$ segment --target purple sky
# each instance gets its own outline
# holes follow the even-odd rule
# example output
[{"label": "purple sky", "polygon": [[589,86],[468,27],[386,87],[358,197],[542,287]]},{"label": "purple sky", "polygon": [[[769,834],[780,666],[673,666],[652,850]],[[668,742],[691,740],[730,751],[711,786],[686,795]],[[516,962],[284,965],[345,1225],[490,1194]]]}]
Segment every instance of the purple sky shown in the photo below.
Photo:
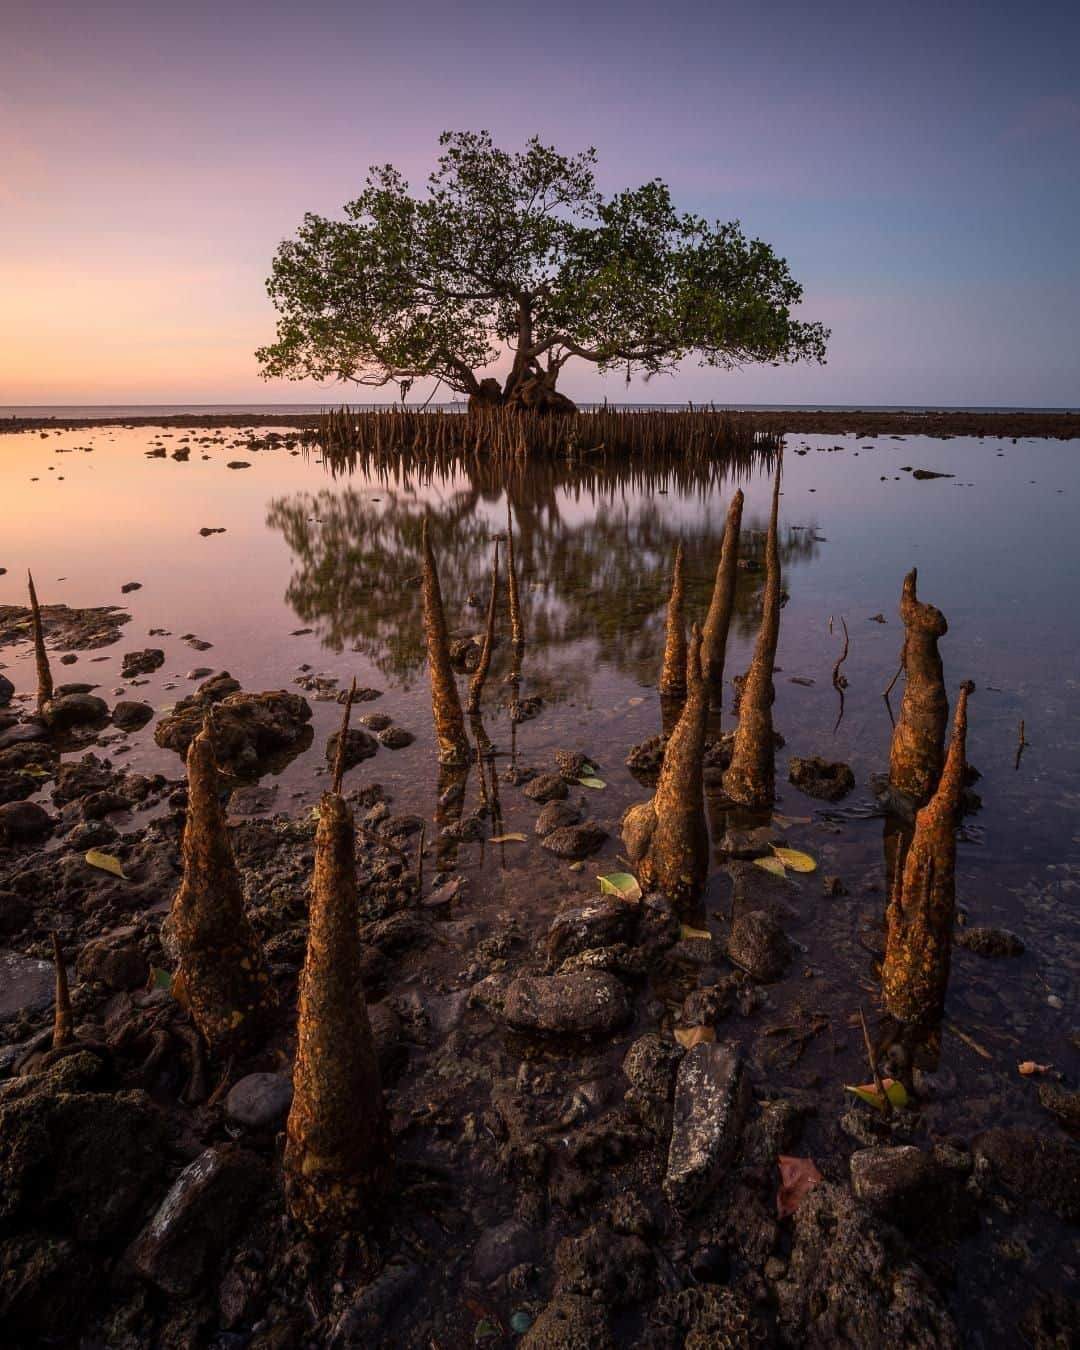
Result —
[{"label": "purple sky", "polygon": [[263,287],[274,249],[308,210],[332,215],[358,191],[369,162],[394,161],[418,187],[433,164],[440,130],[487,128],[510,149],[534,132],[568,152],[595,144],[605,191],[664,177],[680,206],[723,219],[736,217],[783,253],[806,290],[805,314],[833,327],[829,365],[721,374],[688,365],[677,378],[632,383],[568,366],[563,385],[574,396],[679,401],[1080,405],[1080,5],[1033,0],[1028,5],[863,3],[548,3],[543,5],[396,3],[135,3],[5,0],[0,43],[0,403],[317,401],[356,396],[351,389],[261,381],[252,351],[272,337],[274,315]]}]

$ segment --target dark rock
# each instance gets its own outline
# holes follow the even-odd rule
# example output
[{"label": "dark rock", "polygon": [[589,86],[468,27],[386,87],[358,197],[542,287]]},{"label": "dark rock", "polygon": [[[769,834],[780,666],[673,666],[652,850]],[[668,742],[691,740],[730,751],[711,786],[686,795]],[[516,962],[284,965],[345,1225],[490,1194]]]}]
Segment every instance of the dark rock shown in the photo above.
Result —
[{"label": "dark rock", "polygon": [[78,663],[78,656],[74,653],[68,653],[63,655],[59,659],[61,665],[68,666]]},{"label": "dark rock", "polygon": [[612,1337],[607,1315],[603,1305],[588,1298],[566,1295],[552,1298],[520,1342],[520,1350],[614,1350],[615,1343]]},{"label": "dark rock", "polygon": [[1042,1132],[1020,1128],[997,1127],[978,1136],[974,1142],[975,1157],[988,1163],[995,1177],[1008,1189],[1071,1222],[1080,1221],[1080,1149],[1067,1141]]},{"label": "dark rock", "polygon": [[119,702],[114,706],[112,717],[113,725],[124,731],[131,731],[138,730],[154,717],[154,708],[145,702],[124,700]]},{"label": "dark rock", "polygon": [[694,990],[684,1001],[679,1017],[680,1024],[685,1027],[714,1026],[731,1014],[735,1006],[737,989],[737,976],[727,981]]},{"label": "dark rock", "polygon": [[971,927],[957,929],[955,936],[956,945],[983,957],[1015,957],[1023,954],[1025,950],[1023,942],[1014,934],[1007,930],[988,927]]},{"label": "dark rock", "polygon": [[40,1225],[78,1242],[95,1243],[123,1237],[146,1203],[148,1192],[163,1171],[168,1132],[143,1092],[110,1093],[52,1092],[51,1085],[78,1067],[73,1061],[88,1060],[100,1073],[101,1063],[95,1055],[84,1054],[67,1057],[24,1097],[0,1107],[0,1222]]},{"label": "dark rock", "polygon": [[142,583],[134,581],[123,584],[120,589],[122,593],[126,594],[141,589]]},{"label": "dark rock", "polygon": [[75,726],[104,721],[108,716],[108,707],[104,700],[90,693],[70,693],[55,698],[46,703],[42,711],[42,715],[49,727],[54,730],[62,730]]},{"label": "dark rock", "polygon": [[[52,645],[63,650],[88,650],[108,645],[120,639],[120,626],[130,621],[131,615],[114,606],[80,609],[61,605],[41,605],[41,620],[46,637]],[[31,640],[31,614],[29,608],[17,605],[0,605],[0,646]]]},{"label": "dark rock", "polygon": [[13,843],[38,839],[52,830],[54,822],[45,809],[37,803],[26,801],[12,801],[0,806],[0,842]]},{"label": "dark rock", "polygon": [[501,1014],[503,1020],[514,1029],[543,1034],[577,1034],[585,1036],[604,1036],[614,1031],[631,1020],[632,1012],[625,988],[617,978],[604,972],[581,972],[572,974],[545,976],[518,975],[506,989]]},{"label": "dark rock", "polygon": [[473,1279],[480,1285],[487,1286],[519,1264],[535,1261],[540,1249],[539,1234],[518,1219],[510,1219],[484,1231],[476,1243],[471,1254],[470,1271]]},{"label": "dark rock", "polygon": [[123,679],[131,679],[140,675],[149,674],[162,667],[165,662],[165,653],[159,649],[143,649],[123,654],[121,674]]},{"label": "dark rock", "polygon": [[658,779],[668,738],[662,735],[656,735],[632,747],[626,759],[626,765],[635,778],[646,786],[655,786]]},{"label": "dark rock", "polygon": [[0,949],[0,1020],[5,1020],[22,1011],[42,1012],[51,1007],[54,995],[55,974],[52,963],[26,956],[14,951]]},{"label": "dark rock", "polygon": [[290,1075],[282,1073],[258,1072],[242,1076],[230,1090],[225,1100],[225,1114],[232,1121],[253,1130],[270,1130],[278,1128],[286,1120],[293,1096],[293,1087]]},{"label": "dark rock", "polygon": [[14,891],[0,888],[0,935],[10,935],[21,931],[33,918],[33,906],[30,900]]},{"label": "dark rock", "polygon": [[0,731],[0,750],[32,742],[43,740],[48,736],[48,730],[42,722],[31,721],[16,724]]},{"label": "dark rock", "polygon": [[884,1215],[891,1222],[897,1223],[900,1209],[909,1202],[926,1206],[940,1179],[940,1170],[932,1154],[910,1145],[898,1146],[881,1145],[856,1151],[850,1158],[851,1184],[856,1197]]},{"label": "dark rock", "polygon": [[646,1244],[637,1236],[619,1234],[604,1225],[595,1224],[577,1237],[568,1237],[559,1242],[555,1252],[556,1294],[586,1297],[610,1307],[640,1302],[653,1291],[655,1279],[653,1258]]},{"label": "dark rock", "polygon": [[674,1097],[676,1074],[684,1053],[678,1045],[654,1032],[649,1032],[635,1040],[628,1049],[622,1064],[622,1071],[637,1091],[644,1096],[663,1102],[670,1102]]},{"label": "dark rock", "polygon": [[116,992],[139,988],[145,984],[149,973],[149,963],[139,943],[139,929],[134,926],[127,926],[102,935],[88,942],[82,949],[76,961],[76,970],[80,979],[86,981],[100,981]]},{"label": "dark rock", "polygon": [[376,733],[387,729],[393,725],[393,720],[389,715],[382,713],[370,713],[360,716],[357,720],[371,732]]},{"label": "dark rock", "polygon": [[803,1197],[793,1217],[793,1242],[786,1275],[774,1285],[779,1304],[779,1322],[785,1343],[820,1350],[831,1350],[837,1346],[904,1346],[906,1350],[957,1350],[959,1340],[955,1325],[928,1277],[911,1260],[897,1230],[881,1224],[844,1188],[823,1180]]},{"label": "dark rock", "polygon": [[545,803],[566,798],[568,794],[568,788],[566,782],[557,774],[540,774],[529,781],[523,789],[524,794],[532,800],[538,803]]},{"label": "dark rock", "polygon": [[267,786],[255,784],[235,788],[228,798],[227,809],[230,815],[252,816],[266,813],[272,810],[278,795],[278,785]]},{"label": "dark rock", "polygon": [[549,928],[547,942],[548,965],[551,970],[567,957],[586,950],[626,941],[633,932],[636,916],[634,908],[623,901],[601,899],[584,906],[558,913]]},{"label": "dark rock", "polygon": [[580,860],[597,851],[608,838],[607,831],[594,822],[587,822],[581,825],[566,826],[555,829],[542,839],[541,846],[562,859]]},{"label": "dark rock", "polygon": [[692,1268],[701,1285],[671,1291],[663,1295],[648,1312],[650,1325],[661,1329],[661,1338],[649,1343],[659,1346],[678,1346],[693,1350],[749,1350],[767,1340],[764,1327],[752,1317],[746,1298],[731,1288],[716,1288],[728,1266],[726,1252],[715,1247],[699,1249],[693,1260]]},{"label": "dark rock", "polygon": [[749,1081],[744,1072],[741,1052],[736,1045],[705,1041],[691,1048],[682,1059],[676,1081],[673,1126],[663,1190],[675,1209],[685,1212],[699,1207],[715,1189],[737,1147],[749,1096]]},{"label": "dark rock", "polygon": [[547,803],[540,812],[535,825],[536,834],[543,837],[558,829],[577,824],[581,819],[582,812],[580,808],[564,801],[555,800]]},{"label": "dark rock", "polygon": [[475,637],[469,636],[451,641],[448,651],[451,663],[457,672],[471,674],[476,670],[479,664],[483,645]]},{"label": "dark rock", "polygon": [[405,748],[414,741],[414,734],[405,729],[397,726],[392,726],[377,733],[377,741],[386,748],[394,750]]},{"label": "dark rock", "polygon": [[244,469],[252,466],[249,461],[229,461],[226,466],[227,468],[235,470]]},{"label": "dark rock", "polygon": [[1038,1087],[1038,1098],[1041,1106],[1057,1118],[1066,1130],[1075,1136],[1080,1133],[1080,1091],[1066,1089],[1055,1083],[1043,1082]]},{"label": "dark rock", "polygon": [[727,952],[730,959],[756,980],[763,983],[774,982],[781,977],[792,956],[790,944],[776,920],[763,910],[755,910],[737,915],[732,923],[727,945]]},{"label": "dark rock", "polygon": [[219,765],[236,775],[253,777],[281,768],[310,745],[313,737],[310,706],[302,696],[284,691],[273,691],[256,694],[235,692],[236,681],[225,671],[207,682],[194,694],[180,701],[172,712],[159,721],[154,732],[155,743],[184,757],[192,739],[201,731],[208,709],[213,708],[213,742]]},{"label": "dark rock", "polygon": [[5,676],[0,673],[0,707],[6,706],[11,700],[14,694],[14,684]]},{"label": "dark rock", "polygon": [[[345,769],[351,768],[376,754],[378,749],[378,742],[369,732],[360,727],[349,727],[346,732],[346,740],[344,758]],[[326,761],[332,765],[336,763],[341,731],[335,731],[328,740],[325,751]]]},{"label": "dark rock", "polygon": [[817,756],[808,758],[792,757],[789,769],[789,781],[807,795],[821,800],[836,801],[847,795],[855,787],[855,777],[850,767],[841,762],[829,762]]},{"label": "dark rock", "polygon": [[568,783],[575,783],[582,777],[594,774],[597,768],[595,761],[581,752],[575,752],[561,749],[554,752],[554,758],[560,776]]},{"label": "dark rock", "polygon": [[152,1220],[129,1248],[125,1261],[168,1296],[185,1297],[195,1292],[217,1264],[241,1224],[250,1216],[251,1204],[268,1183],[265,1170],[255,1157],[237,1148],[225,1145],[207,1149],[178,1176]]}]

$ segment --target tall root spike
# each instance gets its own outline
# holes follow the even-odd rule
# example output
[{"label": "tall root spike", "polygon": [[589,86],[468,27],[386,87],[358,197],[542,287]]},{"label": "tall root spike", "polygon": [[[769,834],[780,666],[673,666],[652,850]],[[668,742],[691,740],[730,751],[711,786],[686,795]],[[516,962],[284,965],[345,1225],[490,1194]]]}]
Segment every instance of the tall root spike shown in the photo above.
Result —
[{"label": "tall root spike", "polygon": [[496,539],[494,550],[491,589],[487,612],[484,639],[478,664],[470,684],[467,702],[467,711],[470,715],[479,713],[481,696],[491,663],[491,657],[495,640],[496,610],[499,570],[499,547]]},{"label": "tall root spike", "polygon": [[668,697],[682,698],[687,693],[687,645],[685,628],[683,546],[680,540],[675,549],[671,592],[667,612],[666,640],[659,686],[660,693]]},{"label": "tall root spike", "polygon": [[722,703],[723,681],[727,641],[736,590],[739,540],[744,499],[743,491],[737,490],[731,502],[727,515],[720,558],[715,577],[711,601],[703,627],[702,658],[702,672],[708,684],[711,702],[718,708]]},{"label": "tall root spike", "polygon": [[74,1037],[72,1008],[65,964],[58,936],[54,930],[51,935],[55,970],[55,1006],[52,1045],[54,1049],[69,1044]]},{"label": "tall root spike", "polygon": [[392,1149],[371,1028],[362,985],[361,949],[358,930],[354,816],[337,793],[323,796],[317,832],[307,951],[300,984],[297,1054],[293,1070],[294,1096],[288,1119],[284,1161],[286,1201],[290,1215],[311,1231],[328,1235],[365,1226],[380,1195],[386,1191],[393,1175]]},{"label": "tall root spike", "polygon": [[918,600],[916,593],[917,573],[914,568],[904,579],[900,611],[905,631],[902,663],[905,674],[904,695],[892,738],[890,758],[890,784],[893,789],[906,795],[917,808],[928,802],[936,787],[942,771],[945,737],[948,721],[948,701],[937,640],[947,632],[948,625],[941,611]]},{"label": "tall root spike", "polygon": [[332,791],[336,794],[340,794],[343,778],[346,771],[348,750],[348,734],[351,715],[351,709],[356,693],[357,684],[354,676],[345,702],[335,755],[333,772]]},{"label": "tall root spike", "polygon": [[32,575],[28,570],[28,585],[37,679],[37,707],[39,714],[54,695],[54,686],[45,643],[40,608]]},{"label": "tall root spike", "polygon": [[754,809],[771,808],[775,798],[775,752],[772,707],[775,696],[773,676],[780,625],[781,593],[780,557],[778,538],[778,518],[782,463],[782,450],[777,459],[765,553],[766,575],[762,620],[751,664],[742,688],[739,706],[739,720],[734,740],[731,762],[723,778],[724,793],[733,801]]},{"label": "tall root spike", "polygon": [[651,801],[632,806],[623,816],[622,837],[631,862],[636,866],[641,885],[646,889],[657,887],[675,901],[690,901],[698,896],[708,875],[708,836],[703,789],[703,761],[709,698],[701,667],[702,633],[696,624],[692,632],[687,672],[689,693],[679,720],[667,744],[657,788]]},{"label": "tall root spike", "polygon": [[908,849],[899,886],[895,885],[888,904],[886,954],[881,971],[884,999],[888,1011],[902,1023],[931,1024],[942,1015],[948,981],[955,910],[956,829],[964,781],[968,697],[975,685],[967,681],[960,689],[946,761],[936,792],[916,816],[914,835]]},{"label": "tall root spike", "polygon": [[449,652],[449,637],[436,564],[429,537],[428,524],[425,519],[422,534],[424,623],[428,650],[433,712],[440,764],[450,765],[467,763],[470,753],[463,715]]},{"label": "tall root spike", "polygon": [[183,844],[183,879],[174,899],[168,921],[181,957],[177,976],[198,1029],[215,1055],[243,1055],[259,1045],[278,1000],[257,939],[245,911],[241,880],[231,848],[219,794],[218,768],[208,727],[191,741],[187,754],[188,802]]}]

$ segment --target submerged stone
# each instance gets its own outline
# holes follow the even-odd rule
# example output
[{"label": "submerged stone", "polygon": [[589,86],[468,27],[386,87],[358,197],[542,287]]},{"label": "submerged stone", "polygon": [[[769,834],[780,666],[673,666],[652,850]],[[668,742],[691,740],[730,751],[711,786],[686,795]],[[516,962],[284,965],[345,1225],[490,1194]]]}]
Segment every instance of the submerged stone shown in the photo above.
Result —
[{"label": "submerged stone", "polygon": [[577,1034],[585,1036],[604,1036],[630,1021],[632,1013],[626,989],[618,979],[608,973],[587,971],[563,975],[539,976],[520,974],[506,987],[501,1010],[501,1018],[513,1029],[543,1034]]},{"label": "submerged stone", "polygon": [[852,791],[855,785],[855,777],[849,766],[841,762],[830,762],[815,756],[808,758],[792,757],[789,769],[789,781],[808,796],[828,801],[838,801]]}]

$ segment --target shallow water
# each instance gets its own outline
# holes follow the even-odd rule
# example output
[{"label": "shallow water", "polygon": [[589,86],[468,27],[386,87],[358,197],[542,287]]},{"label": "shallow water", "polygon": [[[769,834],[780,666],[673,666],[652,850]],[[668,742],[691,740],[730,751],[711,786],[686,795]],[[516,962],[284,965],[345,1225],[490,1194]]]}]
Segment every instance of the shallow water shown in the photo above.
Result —
[{"label": "shallow water", "polygon": [[[958,901],[972,923],[1010,927],[1028,946],[1023,959],[991,962],[956,952],[947,1017],[990,1055],[989,1061],[948,1037],[954,1059],[985,1076],[983,1106],[1011,1116],[1027,1113],[1035,1090],[1014,1068],[1024,1058],[1076,1072],[1071,1040],[1080,972],[1076,895],[1080,887],[1079,628],[1074,616],[1080,569],[1074,515],[1080,484],[1076,442],[807,437],[788,441],[780,522],[784,590],[774,721],[788,742],[778,758],[779,812],[792,820],[787,841],[818,858],[821,873],[801,881],[791,929],[833,1013],[875,1003],[867,948],[879,940],[884,881],[881,823],[866,785],[870,774],[887,768],[891,719],[881,693],[896,671],[903,632],[896,612],[904,572],[917,565],[920,597],[943,609],[951,626],[941,645],[949,691],[974,678],[968,758],[981,772],[982,810],[963,825],[958,864]],[[417,736],[410,748],[380,753],[350,773],[348,783],[381,782],[399,809],[433,817],[438,789],[420,617],[420,519],[429,511],[450,624],[455,635],[481,631],[493,534],[506,529],[506,492],[498,477],[463,468],[451,476],[332,474],[316,455],[248,447],[244,433],[98,429],[0,438],[1,603],[23,603],[25,568],[33,569],[42,603],[123,604],[133,615],[119,643],[54,669],[57,680],[93,680],[110,701],[121,687],[161,709],[192,690],[191,668],[227,669],[249,689],[293,687],[301,669],[385,691],[358,712],[384,711]],[[616,867],[618,822],[625,805],[647,795],[623,766],[628,747],[659,730],[658,676],[672,549],[684,540],[690,617],[704,615],[734,478],[700,482],[635,473],[591,475],[563,468],[522,475],[510,485],[527,639],[521,694],[543,696],[544,711],[511,733],[504,644],[485,690],[484,727],[499,751],[547,769],[553,748],[584,749],[608,786],[587,796],[592,813],[612,831],[612,841],[578,873],[543,852],[531,832],[537,809],[515,788],[501,787],[502,831],[525,831],[527,843],[463,845],[457,860],[493,905],[516,908],[539,933],[568,892],[594,893],[594,874]],[[326,786],[324,747],[341,709],[308,693],[315,713],[315,745],[280,774],[277,809],[300,810]],[[790,754],[843,759],[856,771],[857,790],[835,808],[807,798],[785,782]],[[760,575],[743,571],[726,662],[729,676],[746,669],[756,629]],[[744,554],[760,553],[769,504],[769,469],[745,476]],[[177,756],[153,746],[152,726],[108,746],[131,766],[180,775]],[[166,667],[135,688],[119,680],[121,653],[148,645],[165,649]],[[30,650],[6,647],[0,659],[21,695],[33,688]],[[841,618],[850,632],[844,717],[829,676],[842,648]],[[704,921],[720,922],[726,894],[719,877],[711,885]],[[839,874],[851,895],[824,900],[820,874]],[[856,1037],[835,1074],[863,1074]],[[152,446],[190,449],[189,462],[145,457]],[[905,468],[935,469],[955,477],[918,481]],[[1016,768],[1017,726],[1023,718],[1029,745]],[[191,631],[214,646],[193,652],[179,636]],[[227,530],[202,539],[201,526]]]}]

